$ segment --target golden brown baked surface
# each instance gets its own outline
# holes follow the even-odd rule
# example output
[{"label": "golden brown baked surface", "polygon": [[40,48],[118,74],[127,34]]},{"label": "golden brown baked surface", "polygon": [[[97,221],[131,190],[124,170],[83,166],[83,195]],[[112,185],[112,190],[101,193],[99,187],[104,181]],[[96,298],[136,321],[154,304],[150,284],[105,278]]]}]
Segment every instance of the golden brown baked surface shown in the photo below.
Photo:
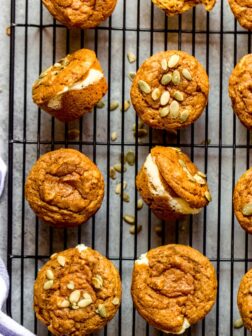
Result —
[{"label": "golden brown baked surface", "polygon": [[[104,96],[107,91],[107,83],[103,73],[103,71],[94,51],[87,49],[82,49],[68,55],[43,72],[33,86],[32,94],[34,103],[53,116],[64,122],[68,122],[79,118],[86,113],[91,111],[100,99]],[[79,86],[77,90],[75,86],[80,83],[85,83]],[[90,77],[95,75],[99,77],[92,77],[93,80],[89,79]]]},{"label": "golden brown baked surface", "polygon": [[229,2],[230,7],[234,15],[242,27],[243,27],[249,30],[252,30],[252,4],[250,0],[228,0]]},{"label": "golden brown baked surface", "polygon": [[250,129],[252,128],[252,102],[251,98],[252,76],[252,54],[248,54],[243,57],[238,63],[233,70],[229,80],[229,94],[232,101],[232,104],[234,111],[244,126]]},{"label": "golden brown baked surface", "polygon": [[234,190],[233,199],[234,209],[235,215],[242,228],[248,232],[248,233],[252,233],[252,168],[251,168],[245,172],[239,179],[236,185]]},{"label": "golden brown baked surface", "polygon": [[183,328],[185,320],[191,325],[196,323],[203,318],[211,309],[215,301],[217,288],[217,282],[214,268],[208,259],[198,251],[188,246],[174,244],[158,247],[147,252],[148,265],[143,262],[136,262],[134,267],[132,279],[132,286],[131,290],[134,304],[140,315],[151,325],[165,332],[180,332]]},{"label": "golden brown baked surface", "polygon": [[31,207],[38,217],[44,221],[51,224],[56,227],[67,227],[79,225],[85,222],[100,208],[104,194],[104,182],[102,174],[94,163],[87,157],[79,151],[72,149],[59,149],[42,155],[32,168],[27,178],[25,188],[25,196]]},{"label": "golden brown baked surface", "polygon": [[178,14],[180,14],[186,11],[199,4],[203,4],[206,10],[208,11],[212,10],[216,2],[216,0],[188,0],[190,1],[184,0],[152,0],[153,3],[161,9],[165,11],[166,15],[172,16]]},{"label": "golden brown baked surface", "polygon": [[[151,157],[158,170],[157,176],[151,176],[147,163],[148,157],[137,176],[136,181],[137,188],[145,202],[149,205],[152,210],[159,218],[164,220],[177,218],[187,214],[191,214],[198,213],[200,209],[208,204],[211,200],[211,196],[208,187],[205,175],[196,168],[187,155],[177,148],[156,146],[151,151]],[[158,177],[161,182],[156,182]]]},{"label": "golden brown baked surface", "polygon": [[203,111],[207,103],[209,90],[209,82],[208,77],[204,69],[195,57],[181,51],[171,50],[169,51],[159,52],[145,61],[138,70],[133,82],[131,90],[131,97],[133,105],[137,113],[142,120],[151,127],[165,130],[176,129],[188,126],[199,118]]},{"label": "golden brown baked surface", "polygon": [[244,327],[251,331],[252,331],[252,312],[251,314],[252,308],[251,310],[252,304],[252,270],[249,270],[243,277],[241,280],[238,292],[237,298],[237,302],[240,314],[243,321]]},{"label": "golden brown baked surface", "polygon": [[116,5],[117,0],[43,0],[43,3],[47,8],[52,15],[60,22],[70,28],[73,27],[85,29],[95,27],[111,15]]},{"label": "golden brown baked surface", "polygon": [[54,254],[51,258],[40,270],[34,285],[34,307],[37,318],[47,325],[50,332],[54,335],[60,336],[65,335],[84,336],[97,331],[102,328],[113,318],[117,311],[121,300],[121,284],[119,274],[114,265],[106,258],[96,251],[82,245]]}]

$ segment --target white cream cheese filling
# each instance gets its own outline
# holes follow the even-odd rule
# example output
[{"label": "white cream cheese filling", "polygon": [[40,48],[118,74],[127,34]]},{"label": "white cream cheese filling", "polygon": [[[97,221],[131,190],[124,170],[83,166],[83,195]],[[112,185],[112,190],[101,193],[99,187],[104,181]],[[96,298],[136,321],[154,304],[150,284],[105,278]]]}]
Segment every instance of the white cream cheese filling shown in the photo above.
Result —
[{"label": "white cream cheese filling", "polygon": [[77,248],[80,253],[88,249],[88,247],[84,244],[80,244],[76,246],[76,250]]},{"label": "white cream cheese filling", "polygon": [[151,190],[151,192],[155,195],[163,196],[167,197],[167,202],[170,207],[176,212],[178,212],[186,215],[193,214],[197,214],[199,213],[201,209],[191,208],[189,204],[186,201],[179,197],[172,197],[168,191],[169,190],[166,190],[164,185],[161,180],[158,168],[151,154],[149,154],[146,159],[144,166],[148,179],[149,186]]},{"label": "white cream cheese filling", "polygon": [[[183,324],[180,330],[181,331],[176,332],[172,332],[172,334],[176,334],[180,335],[178,334],[183,334],[187,328],[188,329],[190,326],[190,325],[189,321],[185,318],[184,319]],[[171,334],[171,333],[164,330],[161,331],[167,334]]]},{"label": "white cream cheese filling", "polygon": [[62,97],[62,93],[63,93],[76,90],[81,90],[91,85],[98,83],[104,76],[104,75],[101,71],[94,69],[90,69],[88,75],[84,80],[77,82],[74,84],[68,87],[67,86],[55,96],[51,99],[50,99],[48,103],[48,107],[55,110],[58,110],[62,108],[62,101],[61,103]]},{"label": "white cream cheese filling", "polygon": [[149,261],[147,257],[147,253],[143,254],[135,261],[135,264],[140,265],[142,265],[143,264],[148,266],[149,265]]}]

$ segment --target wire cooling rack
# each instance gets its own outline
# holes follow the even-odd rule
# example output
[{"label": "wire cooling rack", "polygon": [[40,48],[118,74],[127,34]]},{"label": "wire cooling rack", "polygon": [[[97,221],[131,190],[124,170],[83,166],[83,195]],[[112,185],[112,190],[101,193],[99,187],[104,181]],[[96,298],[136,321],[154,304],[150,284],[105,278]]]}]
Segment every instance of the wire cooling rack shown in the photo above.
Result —
[{"label": "wire cooling rack", "polygon": [[[251,51],[251,35],[236,23],[226,1],[218,1],[213,11],[209,15],[200,6],[180,16],[167,19],[163,13],[152,5],[150,0],[120,0],[112,17],[96,29],[86,31],[70,30],[55,22],[39,0],[11,0],[9,135],[8,223],[8,266],[11,282],[11,294],[7,305],[8,313],[38,335],[47,335],[47,329],[35,320],[32,305],[33,296],[32,287],[38,270],[52,253],[75,245],[82,242],[97,249],[112,260],[120,270],[123,284],[123,302],[117,316],[99,335],[158,335],[162,334],[147,325],[133,308],[130,293],[131,272],[134,259],[152,247],[167,243],[178,242],[191,245],[201,251],[210,258],[216,268],[219,286],[216,304],[206,319],[187,331],[187,335],[246,335],[245,329],[233,329],[233,321],[239,317],[236,304],[236,295],[240,278],[249,267],[251,260],[251,238],[243,232],[233,216],[232,201],[232,191],[236,180],[250,165],[251,136],[234,116],[227,91],[228,79],[233,67],[241,56]],[[196,56],[205,67],[210,77],[211,89],[208,106],[202,117],[192,126],[175,134],[148,129],[147,137],[136,140],[131,129],[138,121],[132,106],[127,112],[118,110],[110,113],[109,107],[112,100],[123,102],[128,99],[131,82],[128,78],[129,71],[135,71],[144,60],[155,52],[168,49],[182,49]],[[64,230],[54,230],[37,220],[24,199],[24,185],[27,174],[32,165],[41,154],[60,147],[72,147],[82,151],[95,161],[104,174],[106,185],[106,194],[102,207],[95,217],[79,228]],[[206,172],[214,201],[197,216],[175,223],[160,223],[145,206],[141,211],[137,211],[138,194],[135,188],[135,177],[149,150],[155,144],[179,146],[188,153],[201,170]],[[38,109],[31,101],[31,85],[40,72],[66,54],[82,47],[95,50],[103,66],[110,88],[104,100],[105,107],[85,116],[79,121],[64,125]],[[119,161],[119,155],[133,149],[136,156],[135,166],[118,176],[116,181],[109,179],[109,168]],[[142,226],[142,231],[137,235],[130,235],[128,225],[123,222],[123,214],[135,215],[137,224]],[[116,184],[127,180],[130,203],[125,203],[114,191]],[[129,65],[126,54],[132,51],[137,57],[136,63]],[[112,143],[110,134],[115,130],[118,134],[118,139]],[[160,236],[156,234],[160,224],[162,229]],[[77,133],[77,139],[70,136],[71,132]]]}]

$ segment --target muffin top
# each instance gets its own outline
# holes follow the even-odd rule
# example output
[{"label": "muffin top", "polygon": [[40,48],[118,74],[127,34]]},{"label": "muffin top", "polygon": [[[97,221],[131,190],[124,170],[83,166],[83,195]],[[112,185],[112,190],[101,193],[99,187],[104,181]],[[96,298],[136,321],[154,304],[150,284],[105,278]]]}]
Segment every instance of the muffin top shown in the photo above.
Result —
[{"label": "muffin top", "polygon": [[217,283],[214,268],[208,259],[198,251],[188,246],[174,244],[159,247],[151,250],[137,260],[134,267],[132,283],[132,294],[134,303],[141,316],[146,319],[148,323],[165,332],[176,333],[183,333],[190,325],[194,324],[201,319],[209,312],[213,305],[216,297]]},{"label": "muffin top", "polygon": [[204,5],[206,10],[209,11],[213,8],[216,2],[216,0],[194,0],[190,1],[182,0],[152,0],[153,3],[165,11],[166,15],[172,16],[178,14],[180,14],[199,4],[203,4]]},{"label": "muffin top", "polygon": [[47,8],[52,15],[60,22],[68,27],[74,27],[83,29],[96,27],[98,25],[108,17],[112,14],[118,0],[43,0],[43,3]]},{"label": "muffin top", "polygon": [[249,270],[243,277],[240,283],[239,289],[238,291],[237,302],[241,317],[242,317],[243,323],[245,327],[246,328],[252,332],[251,306],[252,308],[252,270]]},{"label": "muffin top", "polygon": [[33,86],[33,99],[36,104],[41,105],[45,104],[54,98],[54,97],[72,90],[80,90],[87,86],[97,82],[104,77],[102,69],[97,59],[94,51],[87,49],[82,49],[68,55],[43,72]]},{"label": "muffin top", "polygon": [[102,174],[94,163],[87,157],[79,151],[72,149],[59,149],[42,155],[32,168],[27,178],[25,189],[26,198],[31,207],[40,218],[47,222],[59,227],[64,226],[73,226],[78,225],[84,222],[100,208],[104,193],[104,182]]},{"label": "muffin top", "polygon": [[69,249],[62,252],[53,254],[50,259],[40,270],[34,285],[34,307],[37,317],[48,326],[49,331],[58,336],[66,335],[86,335],[97,331],[107,324],[117,312],[121,299],[121,284],[118,272],[112,263],[98,252],[82,244],[74,248]]},{"label": "muffin top", "polygon": [[252,30],[252,4],[250,0],[229,0],[229,4],[233,13],[239,22],[241,26],[249,30]]},{"label": "muffin top", "polygon": [[252,111],[251,98],[252,76],[252,54],[248,54],[243,57],[238,63],[233,70],[229,80],[229,94],[232,101],[233,108],[235,112],[244,126],[248,128],[252,128]]},{"label": "muffin top", "polygon": [[234,190],[233,200],[234,206],[234,211],[238,221],[244,230],[245,230],[249,233],[252,233],[252,168],[251,168],[245,172],[240,178],[237,183]]},{"label": "muffin top", "polygon": [[199,118],[207,103],[209,90],[209,82],[207,74],[196,58],[182,51],[171,50],[158,53],[146,60],[139,69],[134,79],[131,90],[131,96],[132,102],[137,113],[145,123],[152,127],[162,129],[176,129],[187,126]]}]

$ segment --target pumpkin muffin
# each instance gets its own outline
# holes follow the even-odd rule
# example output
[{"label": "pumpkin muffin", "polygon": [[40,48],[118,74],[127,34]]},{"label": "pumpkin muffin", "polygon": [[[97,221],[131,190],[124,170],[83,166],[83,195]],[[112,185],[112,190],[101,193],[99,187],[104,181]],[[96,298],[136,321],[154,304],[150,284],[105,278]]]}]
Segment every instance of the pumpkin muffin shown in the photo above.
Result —
[{"label": "pumpkin muffin", "polygon": [[196,121],[202,113],[208,101],[209,85],[208,77],[203,67],[193,56],[181,51],[172,50],[158,53],[146,60],[139,69],[133,81],[131,92],[131,97],[133,105],[137,113],[143,122],[154,128],[170,130],[185,127]]},{"label": "pumpkin muffin", "polygon": [[233,202],[235,215],[239,223],[244,230],[251,234],[252,232],[252,168],[251,168],[245,172],[240,178],[237,183],[234,190],[233,198]]},{"label": "pumpkin muffin", "polygon": [[191,162],[187,155],[177,148],[157,146],[151,150],[151,153],[147,156],[146,160],[137,176],[136,181],[137,188],[143,199],[149,206],[155,215],[162,220],[173,220],[188,215],[198,214],[203,207],[207,205],[211,200],[211,195],[209,191],[206,179],[206,175],[198,170],[196,166]]},{"label": "pumpkin muffin", "polygon": [[229,80],[229,95],[232,101],[233,110],[236,114],[244,126],[248,128],[248,129],[252,129],[252,107],[251,98],[252,76],[252,54],[248,54],[243,57],[238,63],[233,70]]},{"label": "pumpkin muffin", "polygon": [[60,336],[83,336],[96,332],[105,326],[115,315],[120,305],[121,299],[121,283],[119,273],[112,263],[98,252],[82,244],[74,248],[69,249],[62,252],[53,254],[50,259],[40,270],[34,285],[34,307],[37,318],[45,324],[53,335]]},{"label": "pumpkin muffin", "polygon": [[106,93],[108,88],[106,80],[103,71],[94,51],[86,49],[82,49],[68,55],[43,72],[33,86],[32,94],[34,103],[47,112],[58,119],[63,122],[67,122],[78,119],[86,113],[91,111],[93,108]]},{"label": "pumpkin muffin", "polygon": [[243,323],[244,327],[248,329],[250,331],[252,331],[252,318],[251,314],[252,306],[252,269],[251,269],[244,275],[240,283],[240,284],[237,297],[237,302],[240,314],[243,321]]},{"label": "pumpkin muffin", "polygon": [[165,11],[166,15],[171,16],[178,15],[176,14],[181,14],[186,11],[187,11],[195,6],[202,3],[207,11],[211,11],[214,6],[216,2],[216,0],[189,0],[191,1],[183,0],[152,0],[152,1],[156,6]]},{"label": "pumpkin muffin", "polygon": [[104,179],[98,167],[87,157],[79,151],[72,149],[60,149],[43,154],[32,168],[27,178],[25,188],[25,196],[30,206],[39,218],[48,223],[56,227],[68,227],[80,225],[88,220],[101,206],[104,194]]},{"label": "pumpkin muffin", "polygon": [[92,28],[97,26],[111,15],[117,3],[117,0],[42,0],[44,4],[52,15],[60,22],[64,25],[70,28],[79,28],[83,29]]},{"label": "pumpkin muffin", "polygon": [[251,30],[252,30],[252,4],[250,0],[228,0],[229,2],[230,7],[234,15],[238,21],[240,25],[246,29]]},{"label": "pumpkin muffin", "polygon": [[133,271],[131,292],[134,304],[139,313],[149,324],[166,333],[181,334],[189,327],[205,317],[211,309],[215,302],[217,289],[217,282],[214,268],[208,259],[198,251],[188,246],[172,244],[155,248],[140,257],[135,263]]}]

